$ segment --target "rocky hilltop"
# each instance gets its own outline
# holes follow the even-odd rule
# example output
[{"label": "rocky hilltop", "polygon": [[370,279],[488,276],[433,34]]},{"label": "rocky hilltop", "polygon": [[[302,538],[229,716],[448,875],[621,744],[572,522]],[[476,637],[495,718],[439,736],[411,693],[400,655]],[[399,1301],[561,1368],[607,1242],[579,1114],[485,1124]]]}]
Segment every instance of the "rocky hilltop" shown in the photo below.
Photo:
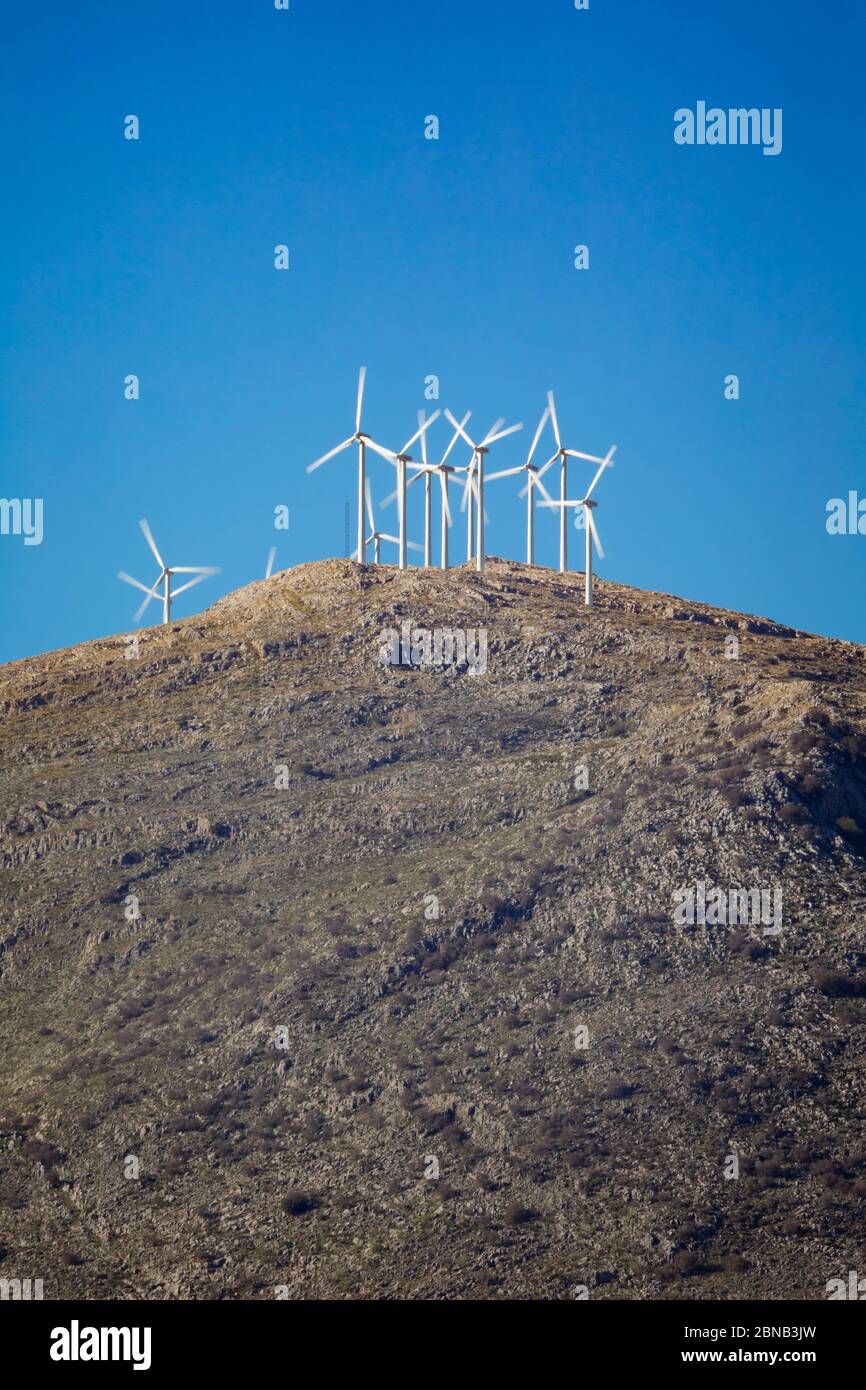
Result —
[{"label": "rocky hilltop", "polygon": [[866,991],[863,854],[866,847],[866,683],[862,648],[699,604],[599,581],[593,609],[582,606],[582,577],[491,559],[484,575],[325,562],[300,566],[230,595],[194,618],[15,663],[0,670],[2,733],[0,988],[0,1279],[43,1279],[45,1298],[825,1298],[827,1281],[865,1268],[866,1160],[862,1124]]}]

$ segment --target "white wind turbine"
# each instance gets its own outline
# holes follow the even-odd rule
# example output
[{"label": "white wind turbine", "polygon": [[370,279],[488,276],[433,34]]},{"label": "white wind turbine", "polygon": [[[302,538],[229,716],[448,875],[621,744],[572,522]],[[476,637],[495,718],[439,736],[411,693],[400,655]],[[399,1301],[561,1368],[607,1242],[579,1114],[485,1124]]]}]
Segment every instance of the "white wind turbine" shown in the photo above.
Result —
[{"label": "white wind turbine", "polygon": [[[419,412],[419,427],[397,454],[382,451],[384,455],[397,469],[397,495],[399,523],[399,535],[398,539],[399,551],[399,567],[404,570],[407,566],[406,549],[415,547],[408,544],[406,538],[406,500],[407,486],[406,467],[413,464],[413,460],[408,451],[416,441],[424,436],[426,432],[439,416],[441,412],[437,410],[430,417],[425,419],[423,410]],[[412,481],[423,472],[424,466],[417,463],[418,472],[414,475]]]},{"label": "white wind turbine", "polygon": [[545,410],[538,425],[525,463],[517,467],[499,471],[488,475],[486,481],[491,482],[500,478],[512,476],[527,472],[527,480],[519,495],[520,497],[527,496],[527,564],[534,565],[534,511],[535,503],[534,494],[536,487],[548,501],[552,500],[545,486],[540,480],[540,471],[532,462],[538,443],[550,413],[549,405]]},{"label": "white wind turbine", "polygon": [[594,463],[609,463],[616,445],[605,462],[597,457],[571,449],[567,449],[562,445],[553,392],[548,391],[548,403],[553,430],[558,450],[539,471],[537,476],[541,477],[556,460],[560,459],[560,495],[559,500],[561,504],[560,525],[560,556],[559,571],[564,572],[568,569],[567,546],[567,524],[566,509],[568,505],[580,505],[580,503],[567,503],[567,461],[570,457]]},{"label": "white wind turbine", "polygon": [[362,367],[359,375],[354,434],[307,467],[307,472],[311,473],[354,443],[358,443],[358,509],[357,532],[358,540],[356,553],[360,562],[366,562],[366,551],[364,517],[365,499],[366,448],[370,448],[390,462],[394,462],[395,456],[378,444],[367,434],[361,430],[362,410],[366,371],[366,367]]},{"label": "white wind turbine", "polygon": [[[135,615],[135,622],[139,620],[150,601],[157,597],[160,586],[162,586],[163,616],[163,624],[168,624],[171,620],[171,608],[172,600],[188,589],[220,571],[218,567],[170,567],[166,566],[159,552],[146,519],[142,519],[139,523],[146,541],[158,563],[161,572],[154,584],[149,588],[123,571],[119,571],[117,577],[144,592],[145,597]],[[196,576],[176,589],[172,589],[172,576],[177,574],[191,574]]]},{"label": "white wind turbine", "polygon": [[488,519],[484,506],[484,459],[493,443],[523,428],[522,422],[502,430],[504,419],[499,418],[486,436],[479,443],[475,443],[446,408],[446,417],[472,449],[472,457],[467,469],[467,478],[461,508],[468,507],[468,548],[467,561],[472,559],[472,508],[474,499],[476,511],[475,557],[477,571],[483,571],[485,563],[484,536],[484,525]]},{"label": "white wind turbine", "polygon": [[[593,459],[600,465],[584,497],[578,500],[559,499],[542,502],[542,506],[560,509],[563,518],[568,508],[583,508],[585,524],[585,604],[591,607],[593,600],[592,569],[592,545],[594,544],[600,559],[604,559],[604,552],[592,513],[597,503],[591,499],[591,495],[605,470],[613,466],[612,459],[617,446],[612,446],[604,459]],[[588,457],[583,454],[578,457]]]},{"label": "white wind turbine", "polygon": [[[417,470],[406,484],[407,491],[419,477],[425,476],[425,566],[430,567],[432,563],[431,490],[433,475],[439,475],[441,499],[441,533],[440,568],[448,569],[448,530],[453,523],[448,496],[448,487],[450,475],[458,470],[447,464],[447,460],[459,437],[459,431],[455,429],[452,438],[438,463],[431,465],[427,458],[426,433],[421,435],[422,453],[422,464],[412,464]],[[389,505],[398,495],[396,489],[382,500],[381,506]],[[471,417],[471,412],[467,412],[460,424],[464,426]],[[424,423],[424,411],[419,411],[419,424]]]},{"label": "white wind turbine", "polygon": [[[400,538],[386,533],[379,532],[376,527],[373,509],[370,484],[366,479],[365,494],[366,511],[370,526],[370,533],[365,541],[368,546],[372,543],[374,550],[374,564],[380,564],[380,542],[385,541],[400,546]],[[420,552],[423,548],[415,542],[407,541],[407,548]],[[358,553],[357,549],[350,558],[355,559]]]}]

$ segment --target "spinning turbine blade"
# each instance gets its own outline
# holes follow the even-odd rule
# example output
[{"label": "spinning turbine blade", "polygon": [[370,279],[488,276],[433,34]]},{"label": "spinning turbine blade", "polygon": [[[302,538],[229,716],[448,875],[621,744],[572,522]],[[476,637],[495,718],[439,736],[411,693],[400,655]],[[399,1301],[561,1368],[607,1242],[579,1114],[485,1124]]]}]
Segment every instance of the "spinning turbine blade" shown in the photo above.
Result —
[{"label": "spinning turbine blade", "polygon": [[525,464],[514,468],[502,470],[489,474],[485,474],[485,482],[489,482],[503,477],[515,475],[523,472],[525,468]]},{"label": "spinning turbine blade", "polygon": [[541,474],[537,473],[535,476],[535,485],[541,493],[542,497],[548,499],[548,502],[553,502],[553,498],[545,487],[544,482],[541,481]]},{"label": "spinning turbine blade", "polygon": [[366,367],[362,367],[359,373],[359,377],[356,412],[356,434],[360,433],[361,426],[363,395],[366,375]]},{"label": "spinning turbine blade", "polygon": [[470,445],[474,452],[476,446],[463,427],[470,415],[464,416],[464,423],[458,423],[447,407],[444,413],[445,416],[465,442]]},{"label": "spinning turbine blade", "polygon": [[505,422],[503,417],[500,417],[491,428],[485,437],[483,438],[479,447],[485,447],[496,436],[497,432]]},{"label": "spinning turbine blade", "polygon": [[504,430],[502,430],[487,437],[485,444],[488,445],[518,431],[522,430],[523,424],[519,423]]},{"label": "spinning turbine blade", "polygon": [[548,404],[543,413],[536,430],[526,461],[527,466],[531,463],[542,433],[545,425],[550,415],[550,408]]},{"label": "spinning turbine blade", "polygon": [[600,560],[604,558],[605,553],[601,544],[597,529],[590,508],[585,508],[587,515],[587,519],[591,532],[593,541]]},{"label": "spinning turbine blade", "polygon": [[371,486],[369,478],[365,478],[365,499],[367,516],[370,525],[371,531],[375,531],[375,524],[371,493]]},{"label": "spinning turbine blade", "polygon": [[[440,467],[445,464],[458,439],[463,434],[464,439],[469,439],[463,432],[463,428],[471,417],[471,412],[466,412],[460,425],[455,428],[452,438],[441,459],[439,465]],[[446,410],[445,414],[450,419],[450,413]]]},{"label": "spinning turbine blade", "polygon": [[392,451],[388,450],[374,442],[372,439],[367,438],[365,441],[366,447],[371,449],[389,462],[396,464],[397,457]]},{"label": "spinning turbine blade", "polygon": [[181,586],[177,589],[172,591],[171,596],[172,600],[177,596],[211,576],[209,573],[200,573],[194,578]]},{"label": "spinning turbine blade", "polygon": [[161,582],[161,579],[156,581],[152,589],[148,591],[145,598],[141,603],[134,616],[134,621],[138,622],[142,616],[150,601],[158,597],[158,592]]},{"label": "spinning turbine blade", "polygon": [[550,413],[551,421],[558,450],[561,450],[562,446],[557,416],[553,391],[548,391],[548,406]]},{"label": "spinning turbine blade", "polygon": [[[434,414],[422,422],[419,428],[407,442],[399,453],[406,454],[412,446],[426,431],[439,416],[441,412],[438,409]],[[419,414],[423,415],[423,411]]]},{"label": "spinning turbine blade", "polygon": [[276,554],[276,547],[272,546],[269,551],[265,575],[265,579],[269,579],[271,577],[273,569],[273,565]]},{"label": "spinning turbine blade", "polygon": [[606,457],[602,462],[585,495],[587,499],[589,498],[603,473],[607,468],[613,466],[612,459],[617,446],[612,446]]},{"label": "spinning turbine blade", "polygon": [[141,519],[139,523],[146,540],[160,567],[164,570],[166,567],[162,558],[159,553],[147,521],[146,519]]},{"label": "spinning turbine blade", "polygon": [[338,454],[354,442],[354,435],[319,458],[306,468],[307,473],[311,473],[323,464]]},{"label": "spinning turbine blade", "polygon": [[[122,580],[135,587],[149,595],[154,591],[146,585],[130,576],[126,572],[120,571],[117,575],[118,579]],[[154,583],[158,585],[161,581],[161,577]]]},{"label": "spinning turbine blade", "polygon": [[220,573],[219,567],[168,567],[170,573],[174,574],[179,573],[201,574],[206,575]]}]

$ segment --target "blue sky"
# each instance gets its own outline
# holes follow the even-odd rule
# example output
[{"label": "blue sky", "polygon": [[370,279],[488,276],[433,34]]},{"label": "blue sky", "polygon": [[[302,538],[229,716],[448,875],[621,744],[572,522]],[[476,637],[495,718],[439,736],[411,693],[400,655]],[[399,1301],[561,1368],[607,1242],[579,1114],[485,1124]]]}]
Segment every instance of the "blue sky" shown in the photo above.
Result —
[{"label": "blue sky", "polygon": [[[6,11],[2,78],[4,215],[0,222],[0,495],[44,498],[43,544],[0,535],[1,660],[130,629],[137,596],[114,577],[119,567],[151,582],[156,573],[136,522],[146,515],[169,563],[222,565],[222,574],[177,600],[178,618],[261,575],[274,542],[278,567],[344,553],[344,502],[354,503],[354,455],[347,453],[308,478],[305,465],[351,432],[358,366],[368,365],[366,427],[392,448],[411,434],[428,374],[440,377],[440,401],[484,431],[499,414],[527,428],[502,444],[490,467],[522,462],[549,387],[555,388],[565,442],[593,454],[618,444],[617,465],[597,488],[606,578],[774,617],[806,629],[866,642],[866,536],[828,536],[826,502],[866,488],[864,416],[863,6],[847,0],[827,10],[804,0],[733,0],[711,7],[684,0],[594,0],[581,12],[569,1],[292,0],[287,13],[267,1],[152,0],[147,6],[47,2]],[[783,108],[783,152],[674,144],[674,111],[697,104]],[[523,559],[525,514],[515,479],[490,485],[487,551]],[[537,560],[557,562],[557,522],[540,513]],[[391,491],[391,469],[373,464],[374,496]],[[292,529],[274,533],[273,508],[288,505]],[[275,244],[290,246],[290,270],[274,270]],[[125,115],[139,115],[140,140],[123,139]],[[140,376],[141,399],[124,400],[126,374]],[[575,244],[590,246],[590,269],[573,268]],[[739,375],[740,400],[724,399],[726,375]],[[439,117],[440,140],[424,139],[424,117]],[[458,522],[451,551],[462,558],[466,538]],[[431,446],[445,448],[446,427],[432,427]]]}]

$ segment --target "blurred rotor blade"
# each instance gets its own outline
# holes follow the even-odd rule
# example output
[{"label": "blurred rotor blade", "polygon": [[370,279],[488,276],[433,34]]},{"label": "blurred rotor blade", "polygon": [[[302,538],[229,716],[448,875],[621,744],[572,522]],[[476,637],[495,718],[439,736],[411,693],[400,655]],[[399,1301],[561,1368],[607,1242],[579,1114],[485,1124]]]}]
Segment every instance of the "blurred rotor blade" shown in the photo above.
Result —
[{"label": "blurred rotor blade", "polygon": [[592,538],[597,552],[600,559],[604,559],[605,553],[603,549],[591,509],[585,508],[588,524],[592,534]]},{"label": "blurred rotor blade", "polygon": [[552,503],[553,499],[543,483],[540,480],[540,473],[535,474],[534,484],[539,490],[544,498],[550,503]]},{"label": "blurred rotor blade", "polygon": [[118,579],[128,583],[143,592],[150,595],[154,592],[155,586],[161,582],[162,575],[156,581],[152,589],[123,571],[119,571],[117,575]]},{"label": "blurred rotor blade", "polygon": [[572,449],[565,449],[563,452],[570,457],[598,464],[603,461],[601,457],[592,455]]},{"label": "blurred rotor blade", "polygon": [[372,502],[371,487],[370,478],[365,478],[365,500],[367,517],[372,531],[376,530]]},{"label": "blurred rotor blade", "polygon": [[407,549],[413,550],[419,552],[423,552],[423,547],[421,544],[409,541],[406,542]]},{"label": "blurred rotor blade", "polygon": [[408,478],[406,485],[407,489],[416,481],[421,477],[432,471],[431,469],[421,466],[412,476]]},{"label": "blurred rotor blade", "polygon": [[272,575],[274,562],[276,554],[276,547],[272,546],[269,551],[265,575],[265,579],[269,579]]},{"label": "blurred rotor blade", "polygon": [[319,458],[306,468],[307,473],[311,473],[349,446],[354,440],[354,435]]},{"label": "blurred rotor blade", "polygon": [[497,432],[504,423],[504,418],[500,416],[482,440],[479,447],[484,447],[496,436]]},{"label": "blurred rotor blade", "polygon": [[485,474],[485,481],[489,482],[503,477],[515,475],[524,471],[526,465],[522,465],[517,467],[498,471],[493,473]]},{"label": "blurred rotor blade", "polygon": [[221,572],[218,567],[198,567],[168,567],[170,573],[213,574]]},{"label": "blurred rotor blade", "polygon": [[543,476],[544,473],[556,462],[559,457],[559,453],[556,453],[538,470],[537,477]]},{"label": "blurred rotor blade", "polygon": [[148,591],[146,597],[141,603],[134,616],[134,621],[138,622],[142,616],[150,601],[160,596],[158,592],[162,580],[157,580],[152,590]]},{"label": "blurred rotor blade", "polygon": [[603,473],[606,469],[613,466],[612,459],[617,446],[613,446],[609,451],[607,456],[602,462],[585,495],[586,498],[589,498]]},{"label": "blurred rotor blade", "polygon": [[418,429],[405,444],[400,452],[405,455],[412,446],[426,431],[439,416],[441,413],[438,409],[433,415],[426,419],[420,424]]},{"label": "blurred rotor blade", "polygon": [[356,411],[356,434],[360,433],[362,413],[362,407],[366,373],[366,366],[360,368],[359,377]]},{"label": "blurred rotor blade", "polygon": [[553,391],[548,391],[548,406],[550,413],[551,421],[558,451],[562,446]]},{"label": "blurred rotor blade", "polygon": [[488,437],[484,444],[488,445],[523,429],[523,423],[519,423],[503,430]]},{"label": "blurred rotor blade", "polygon": [[141,519],[139,524],[145,537],[146,541],[162,570],[166,568],[165,564],[158,550],[149,526],[146,519]]},{"label": "blurred rotor blade", "polygon": [[471,412],[464,417],[464,423],[458,423],[447,407],[444,413],[445,416],[459,434],[464,440],[473,450],[473,454],[476,447],[472,439],[469,437],[464,428],[465,422]]},{"label": "blurred rotor blade", "polygon": [[397,456],[391,451],[384,448],[368,437],[365,441],[365,446],[372,449],[378,454],[392,464],[397,464]]},{"label": "blurred rotor blade", "polygon": [[388,506],[398,497],[398,490],[396,488],[385,497],[381,499],[379,504],[381,509]]},{"label": "blurred rotor blade", "polygon": [[545,425],[550,415],[550,408],[548,404],[543,413],[538,425],[526,460],[527,466],[531,463],[542,433]]},{"label": "blurred rotor blade", "polygon": [[[446,461],[457,441],[462,436],[468,442],[468,438],[463,431],[463,427],[471,417],[471,412],[466,412],[460,425],[456,425],[452,438],[439,462],[439,466],[443,465]],[[450,418],[450,412],[446,410],[445,414]]]},{"label": "blurred rotor blade", "polygon": [[182,585],[177,589],[172,591],[171,596],[172,599],[211,576],[205,573],[201,573],[195,578]]}]

